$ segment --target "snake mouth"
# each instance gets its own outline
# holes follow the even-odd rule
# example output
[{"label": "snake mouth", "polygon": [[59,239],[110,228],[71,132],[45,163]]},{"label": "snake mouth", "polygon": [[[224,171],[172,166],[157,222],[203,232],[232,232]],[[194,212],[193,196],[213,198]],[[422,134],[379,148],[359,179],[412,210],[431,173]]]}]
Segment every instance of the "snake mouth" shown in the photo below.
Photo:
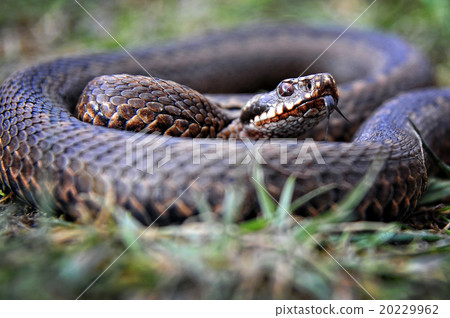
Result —
[{"label": "snake mouth", "polygon": [[276,107],[272,107],[268,110],[250,119],[250,123],[256,126],[264,125],[269,123],[273,123],[288,119],[289,117],[296,118],[310,118],[320,116],[327,113],[328,118],[330,114],[334,109],[342,116],[345,118],[337,106],[337,101],[331,94],[315,98],[306,101],[302,100],[301,102],[288,104],[289,103],[284,103]]}]

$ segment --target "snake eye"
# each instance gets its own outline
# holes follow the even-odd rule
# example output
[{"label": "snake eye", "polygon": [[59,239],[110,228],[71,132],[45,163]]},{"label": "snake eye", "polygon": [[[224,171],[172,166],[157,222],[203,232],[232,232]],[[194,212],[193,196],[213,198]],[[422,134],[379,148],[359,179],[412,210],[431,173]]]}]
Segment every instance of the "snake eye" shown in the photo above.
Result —
[{"label": "snake eye", "polygon": [[284,97],[291,96],[294,92],[294,86],[292,83],[288,82],[283,82],[279,85],[278,90],[279,95]]}]

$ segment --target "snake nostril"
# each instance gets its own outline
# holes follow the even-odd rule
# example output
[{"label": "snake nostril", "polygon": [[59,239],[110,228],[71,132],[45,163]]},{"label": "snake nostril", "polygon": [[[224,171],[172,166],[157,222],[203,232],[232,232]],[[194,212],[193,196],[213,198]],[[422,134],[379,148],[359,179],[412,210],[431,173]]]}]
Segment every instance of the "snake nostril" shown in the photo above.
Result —
[{"label": "snake nostril", "polygon": [[310,91],[312,90],[313,86],[312,82],[308,80],[306,81],[305,81],[304,85],[307,90]]}]

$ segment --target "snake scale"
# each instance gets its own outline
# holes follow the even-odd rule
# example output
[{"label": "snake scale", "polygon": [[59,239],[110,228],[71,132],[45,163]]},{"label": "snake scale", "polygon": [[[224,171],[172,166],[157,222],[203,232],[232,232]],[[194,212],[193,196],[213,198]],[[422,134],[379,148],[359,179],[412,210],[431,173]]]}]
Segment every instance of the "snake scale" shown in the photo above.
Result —
[{"label": "snake scale", "polygon": [[[0,173],[2,183],[25,201],[41,209],[61,213],[73,220],[95,217],[106,209],[120,207],[130,212],[144,224],[163,224],[178,223],[198,212],[199,202],[206,202],[214,213],[221,214],[225,195],[232,190],[245,198],[239,209],[238,220],[255,217],[259,210],[252,178],[255,165],[261,166],[266,188],[277,200],[288,177],[296,176],[294,196],[298,197],[326,184],[335,183],[337,187],[314,198],[294,212],[314,216],[331,207],[361,180],[374,160],[381,160],[382,167],[369,191],[354,212],[356,219],[391,221],[407,218],[426,187],[431,161],[418,136],[409,123],[408,117],[416,124],[423,137],[440,156],[449,149],[450,93],[448,89],[422,89],[433,81],[429,62],[416,50],[396,37],[372,31],[348,31],[325,51],[341,33],[340,29],[295,25],[280,26],[256,26],[133,51],[132,55],[141,65],[122,52],[110,52],[62,58],[34,66],[11,75],[0,88],[1,147],[2,151]],[[75,118],[73,111],[84,86],[96,76],[116,74],[146,74],[141,66],[154,76],[182,83],[202,93],[247,93],[274,88],[282,79],[297,76],[320,55],[307,73],[330,72],[339,84],[339,107],[348,119],[333,115],[329,122],[328,140],[314,143],[323,160],[322,164],[312,156],[299,164],[298,159],[308,141],[279,140],[275,143],[235,141],[231,143],[216,139],[193,140],[162,135],[144,139],[142,134],[91,125]],[[140,168],[139,163],[149,152],[135,151],[130,160],[128,144],[136,138],[141,149],[151,149],[152,163],[161,163],[169,152],[171,159],[150,171]],[[322,141],[327,128],[321,123],[308,134]],[[165,103],[175,91],[156,97],[166,111],[170,110]],[[210,115],[197,110],[201,123]],[[160,118],[157,125],[171,120],[170,115]],[[201,158],[193,158],[199,146],[202,150]],[[391,99],[405,90],[417,90]],[[374,113],[376,108],[389,98],[386,103]],[[280,159],[280,146],[285,152]],[[251,159],[257,155],[260,162]]]}]

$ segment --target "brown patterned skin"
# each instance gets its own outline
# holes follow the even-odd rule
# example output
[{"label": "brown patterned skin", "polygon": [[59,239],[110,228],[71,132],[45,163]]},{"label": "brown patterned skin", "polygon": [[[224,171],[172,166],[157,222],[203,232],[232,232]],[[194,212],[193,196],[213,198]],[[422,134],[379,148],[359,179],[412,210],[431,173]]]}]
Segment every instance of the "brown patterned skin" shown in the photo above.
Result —
[{"label": "brown patterned skin", "polygon": [[[123,53],[105,53],[56,60],[27,69],[12,75],[0,87],[1,146],[2,152],[0,174],[3,185],[31,204],[43,209],[63,213],[69,218],[94,217],[104,209],[119,207],[130,212],[144,224],[181,222],[198,211],[199,198],[203,198],[215,213],[220,213],[225,193],[232,189],[246,198],[239,210],[239,219],[253,217],[258,210],[252,176],[255,160],[247,160],[258,152],[267,188],[277,199],[289,175],[296,176],[295,197],[300,196],[324,184],[337,183],[338,187],[313,200],[296,212],[308,215],[316,215],[344,196],[365,175],[374,159],[382,161],[381,170],[365,198],[355,211],[355,218],[388,221],[406,218],[415,206],[426,185],[430,161],[416,134],[407,121],[408,116],[417,124],[424,137],[438,153],[445,153],[449,145],[442,141],[449,132],[450,96],[449,90],[418,91],[387,102],[359,131],[353,142],[317,142],[317,148],[326,164],[320,164],[314,158],[300,162],[303,142],[282,141],[249,145],[244,142],[227,143],[220,140],[202,140],[138,134],[95,126],[75,119],[72,112],[84,86],[96,76],[126,73],[143,74],[142,70]],[[340,34],[341,30],[291,26],[278,27],[256,27],[133,52],[134,56],[155,76],[180,82],[204,93],[239,93],[273,88],[281,79],[297,76]],[[417,51],[397,38],[377,33],[349,31],[326,52],[308,72],[331,72],[339,83],[340,109],[350,119],[348,123],[338,116],[331,118],[329,134],[333,139],[348,141],[362,122],[384,101],[402,91],[424,86],[432,82],[429,64]],[[150,148],[152,163],[162,164],[142,167]],[[130,141],[147,151],[134,151],[130,157]],[[319,127],[312,132],[322,139],[325,129]],[[280,144],[286,152],[284,159],[280,157]],[[170,151],[172,160],[164,161]],[[203,152],[196,157],[199,146]]]},{"label": "brown patterned skin", "polygon": [[337,108],[338,96],[337,87],[334,79],[328,72],[284,80],[272,91],[254,96],[244,105],[240,105],[242,112],[240,116],[232,121],[233,117],[226,113],[220,105],[210,101],[198,92],[185,86],[171,81],[143,76],[123,74],[97,77],[87,84],[76,106],[76,117],[83,121],[100,126],[138,132],[145,129],[147,133],[157,132],[168,136],[198,138],[250,138],[256,140],[262,138],[291,138],[296,137],[309,130]]},{"label": "brown patterned skin", "polygon": [[215,138],[217,133],[230,123],[230,119],[215,104],[210,102],[198,92],[180,84],[168,80],[156,79],[145,76],[120,74],[111,76],[101,76],[90,81],[84,90],[76,107],[76,115],[82,121],[101,126],[138,132],[144,129],[150,132],[158,132],[165,135],[178,137],[203,138],[208,137]]}]

